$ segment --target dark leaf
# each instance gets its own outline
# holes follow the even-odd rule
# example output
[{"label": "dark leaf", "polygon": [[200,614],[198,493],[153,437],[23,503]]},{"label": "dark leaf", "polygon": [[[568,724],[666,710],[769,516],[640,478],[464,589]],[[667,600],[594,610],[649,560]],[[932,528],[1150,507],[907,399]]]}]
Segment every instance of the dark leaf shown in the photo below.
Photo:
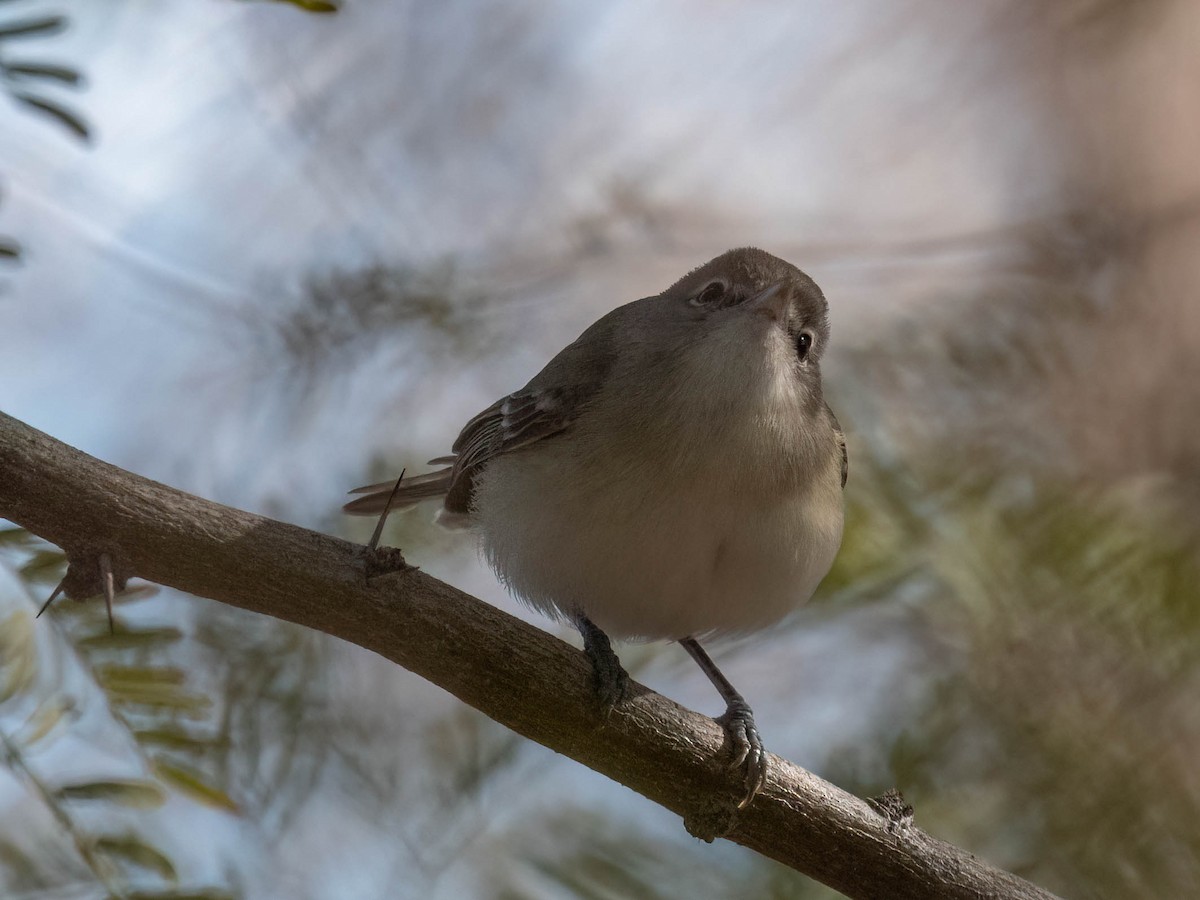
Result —
[{"label": "dark leaf", "polygon": [[112,634],[106,632],[81,639],[78,643],[82,649],[116,649],[149,648],[175,643],[181,639],[182,634],[179,629],[171,627],[153,629],[129,630],[124,629]]},{"label": "dark leaf", "polygon": [[54,102],[19,92],[13,92],[14,99],[55,119],[71,131],[83,141],[88,141],[90,137],[90,129],[77,115]]},{"label": "dark leaf", "polygon": [[103,685],[113,703],[125,706],[140,706],[163,710],[170,710],[195,717],[202,715],[211,708],[211,701],[203,695],[186,693],[171,685],[156,685],[134,686],[126,683]]},{"label": "dark leaf", "polygon": [[25,745],[33,745],[47,735],[75,709],[74,703],[63,695],[41,705],[27,721],[19,737],[20,742]]},{"label": "dark leaf", "polygon": [[327,0],[277,0],[277,2],[287,3],[308,12],[319,13],[336,13],[339,9],[338,3]]},{"label": "dark leaf", "polygon": [[237,805],[227,793],[205,781],[202,775],[190,769],[158,758],[154,763],[155,772],[162,780],[192,798],[213,807],[236,813],[239,811]]},{"label": "dark leaf", "polygon": [[211,750],[228,748],[228,742],[217,738],[207,738],[196,736],[184,729],[174,726],[165,726],[158,728],[138,730],[134,731],[134,738],[143,746],[152,746],[192,753],[203,753]]},{"label": "dark leaf", "polygon": [[106,686],[129,687],[144,687],[160,685],[180,685],[184,683],[186,676],[183,670],[175,667],[107,665],[97,668],[95,673],[100,682]]},{"label": "dark leaf", "polygon": [[79,86],[83,81],[81,73],[74,69],[68,67],[49,64],[29,63],[8,63],[3,66],[4,71],[10,76],[14,76],[49,79],[73,86]]},{"label": "dark leaf", "polygon": [[157,808],[165,802],[166,797],[161,787],[152,782],[136,780],[114,781],[92,782],[63,786],[56,793],[60,798],[70,800],[106,800],[137,808]]},{"label": "dark leaf", "polygon": [[6,25],[0,25],[0,40],[17,37],[36,36],[46,36],[60,32],[65,28],[67,20],[64,16],[49,16],[42,18],[16,22]]},{"label": "dark leaf", "polygon": [[11,239],[0,236],[0,259],[13,260],[19,260],[22,252],[19,244]]},{"label": "dark leaf", "polygon": [[177,873],[171,860],[159,850],[144,842],[133,834],[120,837],[110,836],[97,839],[92,848],[111,857],[117,857],[136,866],[153,871],[163,878],[173,882],[177,880]]},{"label": "dark leaf", "polygon": [[19,571],[22,578],[26,580],[45,580],[56,581],[62,577],[62,568],[66,563],[66,557],[64,553],[56,549],[54,550],[40,550],[34,553],[30,559],[22,565]]},{"label": "dark leaf", "polygon": [[0,546],[11,546],[24,547],[34,543],[37,539],[26,530],[19,527],[0,527]]},{"label": "dark leaf", "polygon": [[0,702],[27,689],[32,682],[36,672],[36,651],[29,628],[33,618],[24,611],[12,613],[0,622]]}]

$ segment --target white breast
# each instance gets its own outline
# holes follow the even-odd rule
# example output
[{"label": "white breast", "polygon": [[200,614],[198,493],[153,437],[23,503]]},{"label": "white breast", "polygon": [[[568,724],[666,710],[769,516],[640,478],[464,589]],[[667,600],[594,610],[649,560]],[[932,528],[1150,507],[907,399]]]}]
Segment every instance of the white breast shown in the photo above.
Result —
[{"label": "white breast", "polygon": [[802,440],[778,430],[777,397],[761,409],[746,409],[755,427],[725,427],[690,416],[695,428],[675,428],[667,438],[618,443],[608,439],[618,423],[593,422],[595,427],[493,459],[477,481],[473,517],[487,558],[514,595],[550,616],[585,615],[605,631],[617,637],[667,639],[754,630],[772,624],[807,600],[829,570],[840,543],[843,518],[839,451],[828,421],[808,422]]}]

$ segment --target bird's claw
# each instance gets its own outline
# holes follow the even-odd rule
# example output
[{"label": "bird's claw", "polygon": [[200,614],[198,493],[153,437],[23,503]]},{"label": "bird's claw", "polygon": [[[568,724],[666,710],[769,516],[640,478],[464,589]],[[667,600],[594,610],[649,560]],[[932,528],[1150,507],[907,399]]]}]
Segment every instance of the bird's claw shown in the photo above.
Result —
[{"label": "bird's claw", "polygon": [[584,650],[591,664],[593,692],[602,715],[606,721],[617,706],[624,702],[629,695],[631,680],[612,648],[608,636],[586,618],[579,618],[578,625],[584,639]]},{"label": "bird's claw", "polygon": [[625,669],[619,663],[614,667],[593,665],[593,685],[595,697],[603,715],[606,720],[613,710],[625,700],[629,693],[630,679]]},{"label": "bird's claw", "polygon": [[768,767],[765,748],[755,723],[753,713],[749,706],[744,702],[731,704],[723,715],[715,719],[724,729],[733,756],[729,768],[743,770],[746,794],[738,804],[738,809],[745,809],[764,786]]}]

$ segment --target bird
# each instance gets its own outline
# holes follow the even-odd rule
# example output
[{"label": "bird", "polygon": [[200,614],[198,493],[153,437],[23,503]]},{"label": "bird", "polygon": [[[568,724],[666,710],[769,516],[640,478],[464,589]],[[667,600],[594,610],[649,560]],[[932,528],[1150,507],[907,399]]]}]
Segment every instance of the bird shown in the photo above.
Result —
[{"label": "bird", "polygon": [[732,768],[742,773],[742,808],[763,788],[767,773],[767,755],[751,707],[715,665],[700,641],[764,630],[809,600],[831,567],[841,543],[848,462],[844,433],[823,395],[820,362],[829,341],[828,303],[817,283],[795,266],[763,250],[747,247],[728,251],[693,270],[660,293],[619,306],[599,319],[553,358],[525,386],[499,399],[464,424],[448,455],[429,461],[439,469],[416,477],[364,486],[344,508],[348,514],[375,515],[440,498],[439,523],[475,532],[486,560],[512,595],[534,609],[575,626],[581,634],[599,704],[608,713],[628,697],[630,680],[612,646],[612,639],[676,641],[692,656],[727,704],[717,721],[726,733]]}]

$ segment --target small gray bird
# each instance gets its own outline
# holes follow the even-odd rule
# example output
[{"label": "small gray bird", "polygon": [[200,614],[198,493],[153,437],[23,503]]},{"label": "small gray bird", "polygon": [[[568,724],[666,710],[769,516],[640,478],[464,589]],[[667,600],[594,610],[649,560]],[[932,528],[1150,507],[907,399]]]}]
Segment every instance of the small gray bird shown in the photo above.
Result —
[{"label": "small gray bird", "polygon": [[[660,294],[623,305],[601,318],[548,363],[525,387],[499,400],[467,422],[449,455],[430,462],[445,468],[401,482],[391,508],[443,497],[439,522],[476,531],[488,561],[511,592],[534,609],[577,625],[592,664],[598,699],[609,710],[625,698],[629,680],[607,637],[678,640],[703,669],[728,705],[721,717],[737,766],[744,768],[747,805],[765,781],[766,759],[751,709],[699,645],[698,638],[749,632],[773,624],[808,600],[829,570],[841,542],[847,461],[844,435],[822,395],[819,362],[829,337],[826,299],[811,278],[790,264],[756,248],[731,250],[693,271]],[[392,481],[356,489],[367,495],[346,505],[348,514],[382,514],[394,490]]]}]

